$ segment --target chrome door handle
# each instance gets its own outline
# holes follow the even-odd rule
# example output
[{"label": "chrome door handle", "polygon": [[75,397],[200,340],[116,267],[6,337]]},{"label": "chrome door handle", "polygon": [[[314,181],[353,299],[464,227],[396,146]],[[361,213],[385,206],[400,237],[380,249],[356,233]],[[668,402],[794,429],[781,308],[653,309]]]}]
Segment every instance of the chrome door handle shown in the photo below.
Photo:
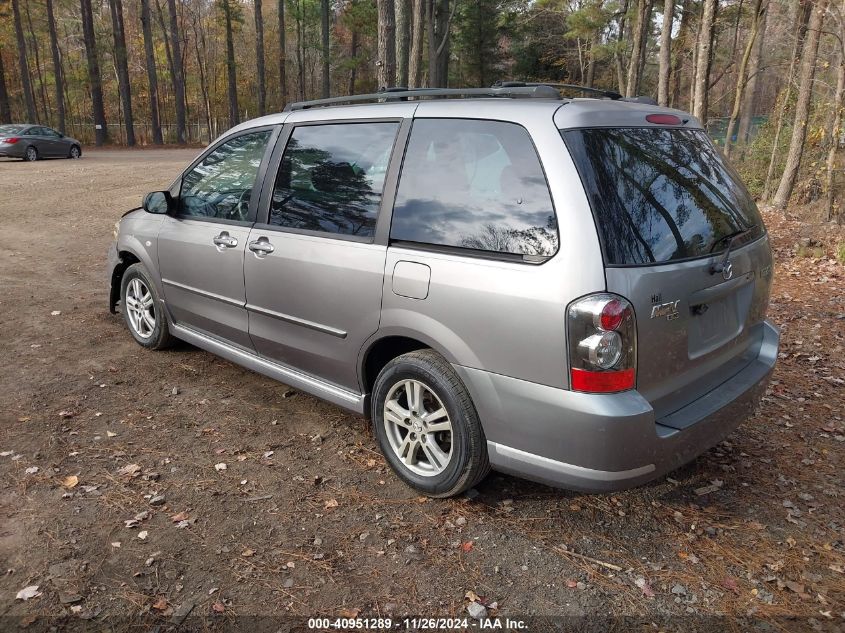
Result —
[{"label": "chrome door handle", "polygon": [[220,234],[213,238],[213,242],[216,246],[221,247],[230,248],[238,246],[238,241],[236,238],[232,237],[225,231],[220,233]]},{"label": "chrome door handle", "polygon": [[275,250],[274,246],[265,238],[261,238],[251,242],[249,242],[248,246],[249,250],[257,254],[261,255],[265,255],[271,253]]}]

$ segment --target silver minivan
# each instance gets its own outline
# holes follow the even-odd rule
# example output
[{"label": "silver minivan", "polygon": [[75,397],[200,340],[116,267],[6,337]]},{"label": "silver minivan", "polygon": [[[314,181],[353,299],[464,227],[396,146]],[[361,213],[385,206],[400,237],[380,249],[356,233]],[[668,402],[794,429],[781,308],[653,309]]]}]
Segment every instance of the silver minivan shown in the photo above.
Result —
[{"label": "silver minivan", "polygon": [[549,85],[510,84],[490,89],[402,90],[292,104],[285,112],[242,123],[214,142],[164,191],[147,194],[142,208],[130,211],[119,222],[109,255],[110,309],[121,311],[133,337],[141,346],[159,350],[177,338],[372,419],[374,433],[388,462],[402,481],[435,498],[455,495],[478,483],[491,469],[581,491],[609,491],[641,484],[682,465],[725,438],[756,408],[776,361],[779,333],[766,318],[772,275],[772,252],[759,212],[741,181],[690,114],[611,94],[569,99]]}]

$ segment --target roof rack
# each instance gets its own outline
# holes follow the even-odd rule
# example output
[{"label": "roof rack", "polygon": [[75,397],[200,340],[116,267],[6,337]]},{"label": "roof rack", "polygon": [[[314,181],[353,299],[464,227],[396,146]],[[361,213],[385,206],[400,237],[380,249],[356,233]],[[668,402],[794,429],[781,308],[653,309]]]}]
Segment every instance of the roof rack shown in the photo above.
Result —
[{"label": "roof rack", "polygon": [[548,84],[522,84],[511,86],[495,86],[488,88],[414,88],[394,87],[383,89],[376,93],[334,97],[290,103],[285,106],[284,111],[291,111],[302,110],[318,107],[378,101],[405,101],[410,98],[420,99],[431,98],[447,98],[451,97],[466,98],[478,97],[539,98],[560,100],[561,96],[558,89]]},{"label": "roof rack", "polygon": [[614,91],[573,84],[562,83],[542,82],[503,81],[502,81],[497,81],[493,87],[513,88],[511,87],[527,87],[548,86],[559,90],[566,89],[575,90],[587,93],[600,95],[613,100],[622,100],[624,96],[619,93]]}]

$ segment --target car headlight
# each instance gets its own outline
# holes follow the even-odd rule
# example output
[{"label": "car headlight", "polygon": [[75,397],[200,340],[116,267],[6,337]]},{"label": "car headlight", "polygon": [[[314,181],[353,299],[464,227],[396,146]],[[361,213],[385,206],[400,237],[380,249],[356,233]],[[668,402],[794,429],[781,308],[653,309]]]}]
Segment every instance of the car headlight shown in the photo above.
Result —
[{"label": "car headlight", "polygon": [[117,240],[119,232],[120,224],[120,220],[119,220],[115,222],[113,229],[113,237],[116,241]]}]

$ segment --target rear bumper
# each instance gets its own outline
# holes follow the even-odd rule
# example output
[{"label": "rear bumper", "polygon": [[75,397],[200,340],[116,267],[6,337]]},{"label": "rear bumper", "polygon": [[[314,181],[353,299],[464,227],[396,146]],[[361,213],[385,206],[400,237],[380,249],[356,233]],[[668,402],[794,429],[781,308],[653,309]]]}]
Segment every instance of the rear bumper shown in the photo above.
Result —
[{"label": "rear bumper", "polygon": [[25,149],[22,143],[18,143],[14,144],[0,144],[0,157],[4,157],[21,158],[24,156]]},{"label": "rear bumper", "polygon": [[613,394],[586,394],[540,385],[464,367],[456,367],[476,403],[486,434],[491,465],[497,470],[560,487],[589,492],[614,491],[638,485],[659,477],[690,461],[722,440],[754,412],[766,388],[777,357],[779,332],[771,323],[765,322],[758,354],[750,364],[712,391],[662,419],[656,419],[651,405],[636,391]]}]

